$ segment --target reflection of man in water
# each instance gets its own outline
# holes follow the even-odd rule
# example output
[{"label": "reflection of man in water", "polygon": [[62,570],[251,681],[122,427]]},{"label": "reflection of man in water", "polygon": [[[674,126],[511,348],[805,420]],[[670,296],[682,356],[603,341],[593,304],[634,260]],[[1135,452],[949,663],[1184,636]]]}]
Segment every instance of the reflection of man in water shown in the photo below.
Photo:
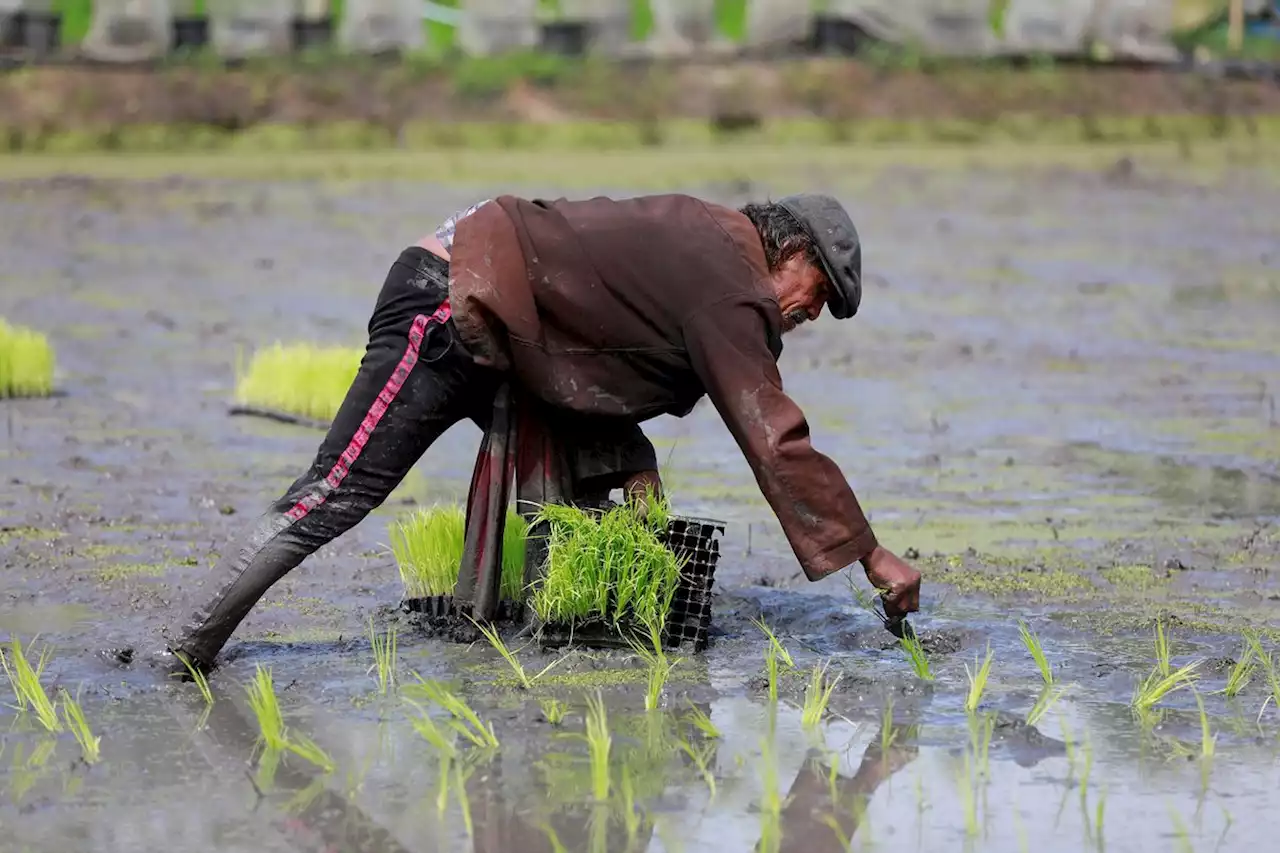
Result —
[{"label": "reflection of man in water", "polygon": [[[895,619],[917,609],[920,574],[878,543],[853,492],[835,463],[812,446],[805,416],[784,391],[777,365],[783,334],[828,309],[837,318],[852,317],[860,305],[861,250],[857,232],[841,204],[826,195],[804,195],[734,210],[679,194],[619,200],[534,201],[506,195],[468,209],[404,252],[391,268],[369,322],[369,343],[360,369],[311,466],[224,555],[214,570],[213,592],[171,647],[202,667],[210,666],[230,635],[266,591],[307,556],[352,527],[383,502],[435,439],[460,420],[471,419],[492,432],[500,394],[514,393],[515,404],[556,426],[546,432],[569,448],[562,466],[576,498],[621,487],[630,496],[661,487],[654,451],[638,424],[661,414],[687,415],[703,395],[711,400],[744,454],[808,578],[816,581],[860,561],[871,583],[884,590],[886,615]],[[529,459],[508,460],[483,470],[528,475]],[[483,465],[478,461],[470,512]]]}]

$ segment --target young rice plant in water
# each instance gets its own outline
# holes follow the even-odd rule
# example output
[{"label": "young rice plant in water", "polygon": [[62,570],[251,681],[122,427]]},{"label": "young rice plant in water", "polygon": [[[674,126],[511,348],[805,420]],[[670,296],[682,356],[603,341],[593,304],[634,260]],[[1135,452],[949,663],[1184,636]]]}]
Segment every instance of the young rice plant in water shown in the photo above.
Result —
[{"label": "young rice plant in water", "polygon": [[969,682],[969,690],[965,706],[967,711],[972,712],[976,711],[980,703],[987,684],[993,659],[993,652],[988,643],[985,657],[980,664],[975,659],[975,668],[971,671],[966,662],[965,669]]},{"label": "young rice plant in water", "polygon": [[42,726],[49,732],[60,732],[63,727],[56,710],[56,702],[51,700],[40,681],[41,676],[51,653],[47,645],[42,651],[33,669],[17,635],[11,637],[8,656],[0,649],[0,663],[15,692],[18,710],[30,709]]},{"label": "young rice plant in water", "polygon": [[587,742],[591,770],[592,792],[596,802],[607,802],[609,798],[610,784],[610,756],[612,740],[608,727],[607,712],[601,692],[597,690],[594,696],[588,698],[584,736]]},{"label": "young rice plant in water", "polygon": [[1039,638],[1025,623],[1020,621],[1019,626],[1020,635],[1024,644],[1035,663],[1045,685],[1050,686],[1055,682],[1051,666],[1044,651],[1043,646]]},{"label": "young rice plant in water", "polygon": [[330,421],[336,414],[357,373],[364,354],[363,348],[349,347],[321,347],[310,344],[286,344],[278,343],[255,353],[247,369],[237,371],[235,400],[239,404],[321,421]]},{"label": "young rice plant in water", "polygon": [[53,350],[46,337],[40,332],[9,324],[4,318],[0,318],[0,398],[46,396],[52,393],[55,362]]},{"label": "young rice plant in water", "polygon": [[543,623],[573,624],[596,619],[606,620],[618,628],[624,620],[638,624],[663,626],[681,572],[681,564],[657,536],[668,516],[665,503],[655,505],[643,520],[628,506],[620,506],[600,515],[573,507],[545,504],[535,522],[549,522],[548,554],[542,581],[532,595],[532,608]]},{"label": "young rice plant in water", "polygon": [[836,675],[833,679],[827,680],[826,675],[829,664],[815,665],[811,673],[810,680],[806,688],[802,716],[803,727],[810,728],[816,727],[821,721],[826,711],[832,693],[841,679],[842,675]]},{"label": "young rice plant in water", "polygon": [[[437,505],[419,509],[392,525],[390,533],[392,550],[397,562],[407,597],[418,598],[453,594],[458,578],[465,543],[465,510],[457,505]],[[507,515],[504,530],[503,556],[499,596],[504,600],[519,601],[524,599],[524,561],[527,524],[519,514],[511,510]]]},{"label": "young rice plant in water", "polygon": [[99,760],[101,736],[94,736],[87,722],[78,699],[74,699],[63,689],[61,696],[61,701],[63,716],[68,728],[72,733],[81,748],[83,760],[88,764],[94,764]]},{"label": "young rice plant in water", "polygon": [[920,679],[933,682],[934,678],[927,656],[920,639],[912,634],[900,638],[900,643],[907,655],[913,671]]},{"label": "young rice plant in water", "polygon": [[509,649],[493,627],[479,622],[469,616],[470,621],[478,628],[488,641],[510,666],[521,688],[526,690],[531,689],[534,683],[560,662],[564,658],[557,658],[532,677],[526,671],[514,653]]}]

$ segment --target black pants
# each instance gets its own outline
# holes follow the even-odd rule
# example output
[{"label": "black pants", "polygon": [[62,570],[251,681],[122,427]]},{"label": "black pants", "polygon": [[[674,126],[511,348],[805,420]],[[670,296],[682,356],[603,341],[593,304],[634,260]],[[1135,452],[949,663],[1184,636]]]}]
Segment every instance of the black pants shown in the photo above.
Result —
[{"label": "black pants", "polygon": [[457,338],[448,301],[448,265],[441,259],[417,247],[405,250],[391,268],[368,326],[369,342],[356,377],[308,470],[267,510],[213,569],[217,593],[196,611],[171,648],[185,653],[198,664],[208,666],[246,615],[269,588],[316,550],[351,528],[382,503],[432,443],[459,420],[470,418],[485,423],[500,375],[475,364]]},{"label": "black pants", "polygon": [[[170,646],[206,669],[244,618],[269,588],[321,547],[352,528],[388,497],[432,443],[459,420],[470,419],[486,430],[502,374],[476,365],[455,332],[448,297],[448,263],[422,248],[407,248],[391,267],[369,323],[369,341],[360,369],[311,465],[218,562],[213,571],[216,593],[193,616]],[[606,495],[634,472],[657,469],[655,451],[636,423],[563,412],[555,418],[556,432],[573,449],[570,472],[580,491],[598,490]]]}]

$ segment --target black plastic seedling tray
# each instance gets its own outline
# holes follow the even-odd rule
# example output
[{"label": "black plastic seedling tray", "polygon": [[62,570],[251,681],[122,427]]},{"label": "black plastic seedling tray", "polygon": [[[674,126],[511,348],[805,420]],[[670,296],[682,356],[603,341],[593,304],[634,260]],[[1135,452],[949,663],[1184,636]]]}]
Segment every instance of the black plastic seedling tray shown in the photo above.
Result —
[{"label": "black plastic seedling tray", "polygon": [[[714,575],[720,554],[719,538],[725,531],[725,522],[672,515],[661,540],[684,563],[664,629],[663,645],[670,650],[689,644],[698,653],[709,645]],[[571,625],[547,624],[539,626],[538,637],[542,648],[557,648],[572,644],[596,648],[629,648],[628,636],[647,645],[647,636],[642,626],[630,625],[624,620],[618,627],[604,620],[592,620]],[[450,595],[404,599],[402,609],[417,615],[427,631],[467,637],[471,632],[456,633],[455,629],[471,625]],[[531,616],[523,602],[505,600],[500,602],[493,623],[500,627],[525,625]]]},{"label": "black plastic seedling tray", "polygon": [[[672,515],[662,538],[666,546],[684,563],[664,629],[663,644],[669,650],[688,644],[698,653],[709,645],[714,575],[720,554],[719,539],[725,531],[725,522]],[[539,640],[543,648],[554,648],[572,644],[602,648],[628,648],[628,634],[643,643],[648,643],[642,626],[628,625],[625,620],[617,627],[602,619],[570,625],[550,624],[541,626]]]}]

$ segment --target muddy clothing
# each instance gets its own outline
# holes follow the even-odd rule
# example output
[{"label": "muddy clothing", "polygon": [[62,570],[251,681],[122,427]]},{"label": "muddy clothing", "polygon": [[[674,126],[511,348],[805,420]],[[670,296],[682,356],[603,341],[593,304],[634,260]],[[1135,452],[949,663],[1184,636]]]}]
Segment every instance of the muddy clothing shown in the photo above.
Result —
[{"label": "muddy clothing", "polygon": [[781,352],[782,313],[771,287],[761,239],[752,223],[741,213],[679,194],[622,200],[530,201],[503,195],[458,222],[452,253],[450,289],[457,330],[479,364],[512,373],[527,392],[565,410],[642,421],[660,414],[686,415],[705,393],[737,440],[809,579],[818,579],[861,560],[876,547],[876,539],[848,483],[832,461],[812,447],[804,414],[783,390],[776,362]]},{"label": "muddy clothing", "polygon": [[[494,395],[505,383],[502,374],[476,364],[458,339],[448,298],[448,263],[422,248],[407,248],[392,266],[368,324],[369,343],[356,377],[309,469],[263,514],[234,547],[227,550],[213,570],[214,593],[170,646],[207,666],[265,592],[312,553],[351,528],[382,503],[436,439],[459,420],[470,419],[485,430],[493,414]],[[568,478],[582,494],[620,487],[629,475],[656,468],[655,451],[634,421],[598,418],[574,418],[572,422],[557,422],[555,428],[574,448],[567,456]]]}]

